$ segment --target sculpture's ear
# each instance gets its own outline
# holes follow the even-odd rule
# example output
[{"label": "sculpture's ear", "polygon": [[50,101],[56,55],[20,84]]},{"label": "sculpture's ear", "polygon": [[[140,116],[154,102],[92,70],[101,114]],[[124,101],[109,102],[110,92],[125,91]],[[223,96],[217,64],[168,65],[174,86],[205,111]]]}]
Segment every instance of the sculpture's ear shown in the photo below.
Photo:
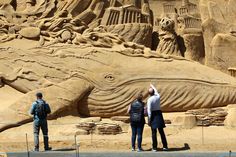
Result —
[{"label": "sculpture's ear", "polygon": [[29,92],[22,97],[14,103],[8,108],[4,109],[0,112],[0,122],[3,124],[0,124],[0,132],[12,127],[15,127],[29,122],[32,121],[32,117],[27,114],[31,107],[31,105],[35,100],[35,93],[39,91],[43,93],[44,97],[44,98],[50,106],[52,111],[49,118],[55,118],[61,113],[65,110],[72,107],[78,103],[84,96],[85,95],[93,89],[93,87],[88,81],[81,79],[71,79],[61,83],[44,88],[37,90]]}]

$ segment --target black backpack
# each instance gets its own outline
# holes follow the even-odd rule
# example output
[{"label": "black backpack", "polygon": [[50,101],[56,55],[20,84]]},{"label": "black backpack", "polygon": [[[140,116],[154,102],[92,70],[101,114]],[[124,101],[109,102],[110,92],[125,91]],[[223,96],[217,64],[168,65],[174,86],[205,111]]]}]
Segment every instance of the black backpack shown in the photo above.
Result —
[{"label": "black backpack", "polygon": [[137,101],[135,101],[131,104],[130,117],[131,122],[135,122],[138,123],[142,121],[143,111],[144,113],[143,109],[144,107],[142,103],[143,102],[140,102],[136,100]]},{"label": "black backpack", "polygon": [[37,105],[36,103],[35,114],[36,115],[37,115],[39,119],[45,119],[47,116],[46,108],[46,104],[45,101],[36,101]]}]

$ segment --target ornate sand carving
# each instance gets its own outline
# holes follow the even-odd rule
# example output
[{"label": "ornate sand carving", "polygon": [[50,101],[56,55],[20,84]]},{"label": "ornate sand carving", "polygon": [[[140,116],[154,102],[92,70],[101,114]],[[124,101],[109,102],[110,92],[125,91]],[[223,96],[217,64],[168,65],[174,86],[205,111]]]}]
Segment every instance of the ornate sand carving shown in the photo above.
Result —
[{"label": "ornate sand carving", "polygon": [[123,3],[120,1],[115,0],[110,3],[110,7],[106,9],[101,21],[101,25],[107,26],[107,29],[109,32],[116,33],[120,34],[125,40],[126,41],[131,41],[150,47],[151,43],[152,25],[151,13],[148,1],[143,0],[139,1],[134,0],[132,1],[123,1]]},{"label": "ornate sand carving", "polygon": [[[2,9],[4,14],[1,20],[0,19],[1,28],[0,28],[3,33],[2,37],[0,38],[0,42],[4,42],[18,38],[22,38],[32,39],[40,41],[40,45],[46,44],[63,43],[71,43],[77,34],[82,34],[84,30],[90,27],[94,28],[100,25],[107,25],[109,31],[109,25],[114,25],[121,24],[121,26],[111,29],[114,31],[123,32],[124,36],[123,36],[126,41],[133,41],[137,43],[146,45],[147,46],[151,44],[150,38],[152,29],[149,5],[148,2],[131,2],[127,1],[122,2],[118,1],[92,0],[85,1],[81,0],[77,1],[73,0],[67,1],[59,1],[55,0],[45,1],[43,0],[35,2],[30,0],[20,4],[11,5],[10,3],[6,5],[9,6]],[[134,29],[137,33],[130,36],[126,33],[130,28]],[[76,11],[79,5],[85,6],[87,7],[82,7]],[[143,40],[138,40],[143,36]],[[11,12],[8,15],[7,12]],[[128,25],[132,23],[132,26]]]},{"label": "ornate sand carving", "polygon": [[177,42],[177,36],[175,32],[175,25],[174,21],[168,18],[163,18],[160,22],[161,31],[159,33],[159,37],[160,41],[157,50],[157,52],[161,54],[172,55],[181,56],[180,49],[179,51],[179,46]]},{"label": "ornate sand carving", "polygon": [[228,70],[231,76],[236,77],[236,68],[231,67],[229,68],[228,69]]},{"label": "ornate sand carving", "polygon": [[[173,20],[175,24],[174,31],[177,33],[174,33],[177,40],[176,45],[178,45],[179,52],[173,55],[181,55],[186,58],[192,60],[197,61],[204,64],[204,59],[205,55],[204,48],[204,44],[201,26],[201,21],[202,23],[197,5],[187,0],[182,0],[182,2],[178,4],[177,2],[169,1],[164,2],[162,8],[161,16],[154,16],[155,18],[155,24],[154,28],[155,28],[159,36],[159,39],[161,39],[160,36],[162,36],[163,32],[161,28],[162,26],[160,25],[161,21],[161,17],[167,17]],[[161,41],[162,40],[158,41],[159,46],[160,48]],[[196,43],[198,44],[193,44]]]},{"label": "ornate sand carving", "polygon": [[201,15],[204,20],[202,24],[204,31],[204,42],[206,54],[205,61],[206,59],[206,66],[207,65],[218,70],[220,70],[226,73],[228,73],[228,68],[236,66],[235,50],[235,46],[236,36],[229,32],[234,29],[236,24],[235,17],[236,17],[235,10],[233,7],[234,6],[236,1],[231,0],[226,2],[227,1],[220,1],[212,0],[210,1],[200,1],[200,9],[202,10]]}]

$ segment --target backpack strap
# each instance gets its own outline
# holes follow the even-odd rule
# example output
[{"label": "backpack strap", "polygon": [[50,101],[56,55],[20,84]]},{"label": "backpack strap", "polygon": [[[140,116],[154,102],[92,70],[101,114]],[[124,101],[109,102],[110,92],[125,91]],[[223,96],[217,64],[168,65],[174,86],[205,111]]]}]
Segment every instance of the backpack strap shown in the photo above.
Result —
[{"label": "backpack strap", "polygon": [[[38,100],[35,101],[37,105],[39,102]],[[45,104],[47,103],[43,100],[42,99],[44,105]]]}]

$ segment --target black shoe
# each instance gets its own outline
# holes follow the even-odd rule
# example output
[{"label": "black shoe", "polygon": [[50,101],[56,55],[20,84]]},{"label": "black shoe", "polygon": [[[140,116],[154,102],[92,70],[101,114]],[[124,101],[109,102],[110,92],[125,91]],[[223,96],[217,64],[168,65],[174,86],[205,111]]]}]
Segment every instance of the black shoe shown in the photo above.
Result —
[{"label": "black shoe", "polygon": [[53,149],[50,147],[47,148],[45,148],[45,151],[49,151]]},{"label": "black shoe", "polygon": [[32,151],[35,152],[39,152],[39,148],[36,148]]}]

